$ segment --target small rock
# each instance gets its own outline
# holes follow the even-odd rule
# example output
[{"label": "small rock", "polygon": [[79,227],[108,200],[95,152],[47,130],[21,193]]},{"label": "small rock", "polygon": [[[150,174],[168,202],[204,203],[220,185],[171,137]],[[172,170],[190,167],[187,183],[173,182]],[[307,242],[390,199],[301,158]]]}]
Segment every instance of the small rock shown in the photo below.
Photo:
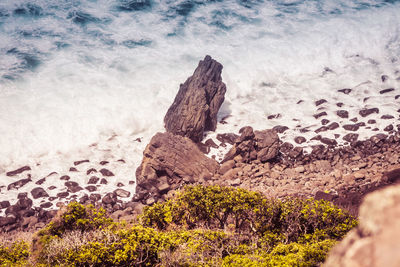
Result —
[{"label": "small rock", "polygon": [[12,183],[7,186],[7,190],[11,190],[15,189],[17,190],[22,187],[28,183],[32,181],[31,178],[25,178],[27,179],[22,179],[13,183]]},{"label": "small rock", "polygon": [[320,139],[320,142],[325,144],[329,146],[335,146],[337,145],[337,141],[336,140],[324,137]]},{"label": "small rock", "polygon": [[68,192],[75,193],[79,191],[83,190],[83,188],[79,186],[80,185],[76,182],[72,181],[67,181],[66,183],[65,181],[65,185],[68,189]]},{"label": "small rock", "polygon": [[148,198],[146,201],[146,205],[150,205],[154,204],[156,200],[152,197]]},{"label": "small rock", "polygon": [[352,90],[353,89],[346,88],[338,90],[338,92],[344,93],[345,94],[349,94]]},{"label": "small rock", "polygon": [[359,129],[359,125],[357,124],[346,124],[348,125],[343,125],[343,127],[345,130],[352,131],[357,131]]},{"label": "small rock", "polygon": [[61,198],[65,198],[70,194],[67,192],[60,192],[59,194],[58,192],[56,196],[61,199]]},{"label": "small rock", "polygon": [[272,129],[278,133],[283,133],[290,128],[286,127],[288,126],[283,126],[279,125],[272,128]]},{"label": "small rock", "polygon": [[393,130],[394,128],[392,124],[389,125],[384,128],[385,129],[383,130],[388,132]]},{"label": "small rock", "polygon": [[237,186],[241,184],[241,182],[240,178],[236,178],[238,179],[232,180],[228,182],[230,186]]},{"label": "small rock", "polygon": [[344,118],[348,118],[349,116],[349,115],[348,111],[344,110],[338,110],[336,113],[339,117]]},{"label": "small rock", "polygon": [[89,175],[93,173],[96,173],[98,171],[94,168],[91,168],[87,170],[86,174]]},{"label": "small rock", "polygon": [[327,126],[329,130],[335,130],[335,129],[339,128],[339,124],[337,122],[333,122]]},{"label": "small rock", "polygon": [[225,133],[223,134],[217,134],[216,139],[220,141],[222,143],[227,143],[231,145],[233,145],[235,141],[239,136],[233,133]]},{"label": "small rock", "polygon": [[323,99],[321,99],[315,102],[316,107],[317,106],[321,105],[322,104],[327,102],[327,100]]},{"label": "small rock", "polygon": [[352,143],[356,141],[357,141],[359,135],[354,133],[350,133],[346,134],[343,138],[343,140],[348,141],[346,142]]},{"label": "small rock", "polygon": [[40,185],[42,185],[46,180],[45,176],[44,178],[40,179],[39,180],[35,182],[35,184]]},{"label": "small rock", "polygon": [[8,208],[10,206],[10,202],[6,200],[5,201],[1,201],[0,204],[0,209]]},{"label": "small rock", "polygon": [[93,176],[88,180],[88,184],[95,184],[101,179],[95,176]]},{"label": "small rock", "polygon": [[356,172],[354,173],[353,174],[353,175],[356,180],[365,178],[365,174],[362,172]]},{"label": "small rock", "polygon": [[271,120],[272,119],[280,118],[281,116],[281,114],[277,113],[279,114],[275,114],[267,116],[267,119]]},{"label": "small rock", "polygon": [[382,114],[381,119],[391,119],[396,118],[394,116],[390,115],[383,115]]},{"label": "small rock", "polygon": [[294,138],[294,140],[297,144],[301,144],[305,142],[306,142],[306,138],[305,138],[302,136],[298,136]]},{"label": "small rock", "polygon": [[389,88],[382,90],[378,93],[383,94],[394,91],[396,89],[392,88]]},{"label": "small rock", "polygon": [[117,196],[122,198],[126,198],[130,196],[130,192],[126,190],[122,189],[116,189],[114,192]]},{"label": "small rock", "polygon": [[359,111],[359,114],[363,117],[365,117],[373,113],[377,113],[377,114],[379,113],[379,109],[377,108],[371,108],[367,109],[363,109]]},{"label": "small rock", "polygon": [[315,130],[315,133],[318,133],[327,131],[329,128],[327,126],[323,126]]},{"label": "small rock", "polygon": [[219,170],[219,172],[222,176],[224,174],[231,169],[233,169],[235,165],[235,161],[233,160],[229,160],[225,162],[221,165],[221,166]]},{"label": "small rock", "polygon": [[46,197],[49,197],[48,193],[42,188],[41,187],[38,187],[34,188],[31,192],[32,196],[34,199]]},{"label": "small rock", "polygon": [[46,202],[41,204],[40,203],[40,207],[46,209],[47,208],[49,208],[54,205],[50,202]]},{"label": "small rock", "polygon": [[321,135],[317,135],[313,137],[309,140],[314,141],[319,141],[323,138],[322,137]]},{"label": "small rock", "polygon": [[21,173],[25,171],[28,171],[32,169],[28,166],[23,166],[25,167],[22,167],[16,170],[12,171],[6,173],[7,176],[14,176]]},{"label": "small rock", "polygon": [[83,163],[87,163],[91,161],[87,160],[81,160],[79,161],[75,161],[74,164],[75,166],[79,165]]},{"label": "small rock", "polygon": [[100,170],[100,172],[102,175],[107,177],[114,176],[114,174],[110,171],[107,169],[104,168]]},{"label": "small rock", "polygon": [[317,119],[323,116],[327,116],[327,114],[325,111],[314,115],[313,115],[315,119]]},{"label": "small rock", "polygon": [[107,193],[102,199],[102,203],[108,205],[106,204],[110,204],[112,205],[116,203],[117,203],[117,195],[113,192],[111,193]]},{"label": "small rock", "polygon": [[101,199],[101,195],[96,193],[92,194],[89,196],[89,199],[95,202],[99,201]]},{"label": "small rock", "polygon": [[210,138],[205,141],[205,145],[207,145],[209,147],[216,148],[220,147]]},{"label": "small rock", "polygon": [[93,192],[97,190],[97,187],[92,185],[88,186],[84,188],[90,192]]},{"label": "small rock", "polygon": [[63,175],[65,176],[61,176],[60,179],[61,180],[66,180],[67,181],[71,178],[67,175]]},{"label": "small rock", "polygon": [[327,125],[330,121],[326,119],[322,119],[321,122],[322,125]]}]

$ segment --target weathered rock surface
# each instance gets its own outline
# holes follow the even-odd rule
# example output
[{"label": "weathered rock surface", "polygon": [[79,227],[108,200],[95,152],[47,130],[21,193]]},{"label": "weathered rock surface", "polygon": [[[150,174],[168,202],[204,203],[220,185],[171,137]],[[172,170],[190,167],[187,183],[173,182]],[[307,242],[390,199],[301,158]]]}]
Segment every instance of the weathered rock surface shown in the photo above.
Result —
[{"label": "weathered rock surface", "polygon": [[32,169],[28,166],[24,166],[16,170],[12,171],[6,173],[7,176],[14,176],[21,173],[25,171],[28,171]]},{"label": "weathered rock surface", "polygon": [[169,109],[164,119],[165,127],[167,131],[178,135],[185,136],[191,139],[195,142],[199,142],[202,140],[204,131],[215,131],[217,123],[217,113],[224,100],[224,95],[226,91],[226,87],[221,78],[222,65],[207,55],[199,64],[192,76],[187,79],[185,83],[181,85],[173,103]]},{"label": "weathered rock surface", "polygon": [[261,162],[265,162],[274,158],[278,155],[279,151],[279,147],[280,141],[278,136],[276,132],[272,130],[254,131],[252,127],[246,126],[248,127],[244,127],[240,130],[241,136],[236,139],[235,143],[231,149],[226,155],[223,162],[234,159],[237,156],[241,156],[243,162],[249,162],[257,159],[261,161]]},{"label": "weathered rock surface", "polygon": [[360,208],[359,220],[360,222],[357,228],[351,231],[331,252],[324,266],[362,267],[377,266],[393,267],[400,266],[400,244],[398,241],[400,238],[400,212],[400,185],[395,185],[379,191],[374,192],[366,196]]},{"label": "weathered rock surface", "polygon": [[203,179],[210,179],[218,170],[219,166],[216,161],[205,156],[189,138],[169,133],[157,133],[151,140],[143,152],[144,157],[140,166],[136,171],[137,185],[136,199],[142,200],[151,196],[157,198],[164,193],[172,189],[178,188],[183,182],[188,183]]},{"label": "weathered rock surface", "polygon": [[34,188],[31,192],[33,198],[35,199],[45,197],[49,197],[48,193],[42,188],[41,187],[38,187]]}]

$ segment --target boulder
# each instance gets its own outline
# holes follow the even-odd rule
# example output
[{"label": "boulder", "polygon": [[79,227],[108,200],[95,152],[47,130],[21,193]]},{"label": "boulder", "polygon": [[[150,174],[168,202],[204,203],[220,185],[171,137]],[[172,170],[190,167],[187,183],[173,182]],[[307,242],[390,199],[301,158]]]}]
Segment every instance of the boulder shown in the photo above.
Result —
[{"label": "boulder", "polygon": [[10,206],[10,202],[6,200],[5,201],[1,201],[0,204],[0,209],[8,208]]},{"label": "boulder", "polygon": [[110,171],[107,169],[104,168],[100,170],[100,173],[104,176],[108,176],[106,177],[113,176],[115,175]]},{"label": "boulder", "polygon": [[14,176],[21,173],[25,171],[29,171],[32,169],[28,166],[24,166],[20,168],[13,171],[7,172],[6,175],[9,176]]},{"label": "boulder", "polygon": [[17,190],[22,187],[28,183],[32,181],[31,178],[25,178],[27,179],[22,179],[12,183],[7,186],[7,190],[11,190],[15,189]]},{"label": "boulder", "polygon": [[107,193],[102,199],[102,203],[108,205],[106,204],[110,204],[112,205],[116,203],[117,203],[117,195],[113,192],[111,193]]},{"label": "boulder", "polygon": [[122,189],[117,189],[113,191],[115,192],[114,193],[119,197],[126,198],[130,196],[130,192],[126,190]]},{"label": "boulder", "polygon": [[64,185],[68,188],[68,192],[73,193],[75,193],[79,191],[83,190],[83,188],[79,186],[80,185],[76,182],[72,181],[68,181],[64,183],[66,184]]},{"label": "boulder", "polygon": [[35,199],[45,197],[49,197],[48,193],[42,188],[41,187],[38,187],[34,188],[31,192],[33,198]]},{"label": "boulder", "polygon": [[189,138],[176,135],[168,133],[158,133],[153,137],[143,152],[144,157],[141,164],[136,171],[137,185],[136,196],[136,200],[142,200],[145,195],[158,195],[160,191],[168,191],[167,185],[171,185],[174,189],[184,182],[193,182],[199,179],[210,179],[218,170],[219,166],[216,161],[205,156],[193,142]]},{"label": "boulder", "polygon": [[398,241],[400,238],[400,212],[400,185],[395,185],[372,193],[366,196],[360,208],[359,219],[359,225],[348,234],[337,246],[333,248],[324,266],[329,267],[333,266],[354,267],[382,266],[389,267],[400,266],[400,244]]},{"label": "boulder", "polygon": [[223,163],[233,159],[240,154],[243,162],[249,162],[257,159],[261,161],[261,162],[265,162],[274,158],[278,155],[279,151],[279,147],[280,141],[278,136],[276,132],[272,130],[253,131],[252,127],[248,126],[244,127],[240,130],[241,135],[235,141],[235,143],[228,153],[226,155],[222,162]]},{"label": "boulder", "polygon": [[169,109],[164,119],[165,127],[168,132],[179,135],[188,137],[195,142],[199,142],[202,140],[204,131],[215,131],[217,123],[217,113],[224,100],[224,95],[226,91],[226,87],[222,80],[221,73],[223,68],[221,64],[214,60],[210,56],[206,56],[199,64],[192,76],[187,79],[185,83],[181,85],[173,103]]}]

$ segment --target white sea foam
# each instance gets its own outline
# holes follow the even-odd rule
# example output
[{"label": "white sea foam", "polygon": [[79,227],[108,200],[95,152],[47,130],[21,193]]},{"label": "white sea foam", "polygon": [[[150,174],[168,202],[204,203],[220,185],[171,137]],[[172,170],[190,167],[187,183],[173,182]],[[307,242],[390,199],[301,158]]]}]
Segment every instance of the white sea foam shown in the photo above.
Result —
[{"label": "white sea foam", "polygon": [[[228,89],[220,117],[230,116],[225,125],[218,125],[218,132],[237,132],[242,126],[250,125],[257,129],[270,128],[279,124],[293,128],[310,126],[310,130],[320,127],[320,122],[312,116],[318,112],[313,101],[323,98],[329,101],[323,105],[328,114],[327,119],[345,124],[350,121],[336,117],[337,102],[345,103],[344,109],[349,110],[352,119],[362,107],[380,107],[380,115],[393,114],[395,119],[378,123],[379,130],[397,119],[398,100],[394,100],[395,91],[381,96],[377,91],[390,87],[399,88],[400,24],[400,4],[385,4],[381,1],[265,1],[204,1],[203,5],[195,4],[190,12],[181,8],[188,1],[152,1],[152,7],[141,11],[125,12],[117,10],[120,2],[107,0],[70,2],[37,0],[28,2],[41,7],[42,16],[16,16],[16,7],[26,7],[27,0],[0,3],[0,14],[9,14],[0,18],[0,74],[3,78],[0,84],[0,169],[5,182],[5,172],[24,165],[47,164],[46,170],[55,169],[61,172],[69,167],[72,161],[90,157],[96,160],[123,158],[132,171],[139,165],[144,146],[155,132],[163,130],[163,117],[182,82],[192,73],[199,60],[208,53],[224,65],[223,77]],[[33,55],[41,62],[39,66],[27,67],[26,55]],[[299,131],[288,131],[280,137],[291,142]],[[82,14],[84,22],[72,22],[75,12]],[[360,138],[376,133],[369,130],[359,130]],[[338,93],[340,88],[353,88],[351,95]],[[281,113],[280,119],[268,120],[268,115]],[[390,79],[383,84],[379,78],[385,73]],[[310,139],[315,135],[312,131],[303,135]],[[118,142],[107,140],[112,136],[118,136]],[[132,142],[139,137],[144,138],[142,143]],[[334,132],[343,135],[344,131],[339,129]],[[332,137],[334,133],[326,132],[325,136]],[[100,147],[88,147],[96,142]],[[369,100],[364,103],[363,99],[368,96]],[[7,76],[17,77],[10,80]]]}]

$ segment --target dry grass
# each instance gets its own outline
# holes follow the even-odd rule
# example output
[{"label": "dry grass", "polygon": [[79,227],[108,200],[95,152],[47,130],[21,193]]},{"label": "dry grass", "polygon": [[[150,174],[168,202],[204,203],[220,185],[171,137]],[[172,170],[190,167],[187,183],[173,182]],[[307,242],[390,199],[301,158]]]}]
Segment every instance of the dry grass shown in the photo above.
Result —
[{"label": "dry grass", "polygon": [[106,245],[110,245],[120,239],[117,235],[109,231],[99,230],[85,232],[79,231],[70,231],[63,234],[62,238],[54,238],[46,247],[46,251],[44,254],[47,256],[48,262],[54,262],[54,259],[62,258],[62,254],[68,251],[76,251],[78,252],[81,247],[91,242],[100,241]]},{"label": "dry grass", "polygon": [[30,243],[32,242],[33,233],[31,232],[24,232],[20,231],[22,232],[4,233],[0,233],[0,246],[7,247],[11,246],[11,245],[17,241],[24,241],[29,244]]}]

